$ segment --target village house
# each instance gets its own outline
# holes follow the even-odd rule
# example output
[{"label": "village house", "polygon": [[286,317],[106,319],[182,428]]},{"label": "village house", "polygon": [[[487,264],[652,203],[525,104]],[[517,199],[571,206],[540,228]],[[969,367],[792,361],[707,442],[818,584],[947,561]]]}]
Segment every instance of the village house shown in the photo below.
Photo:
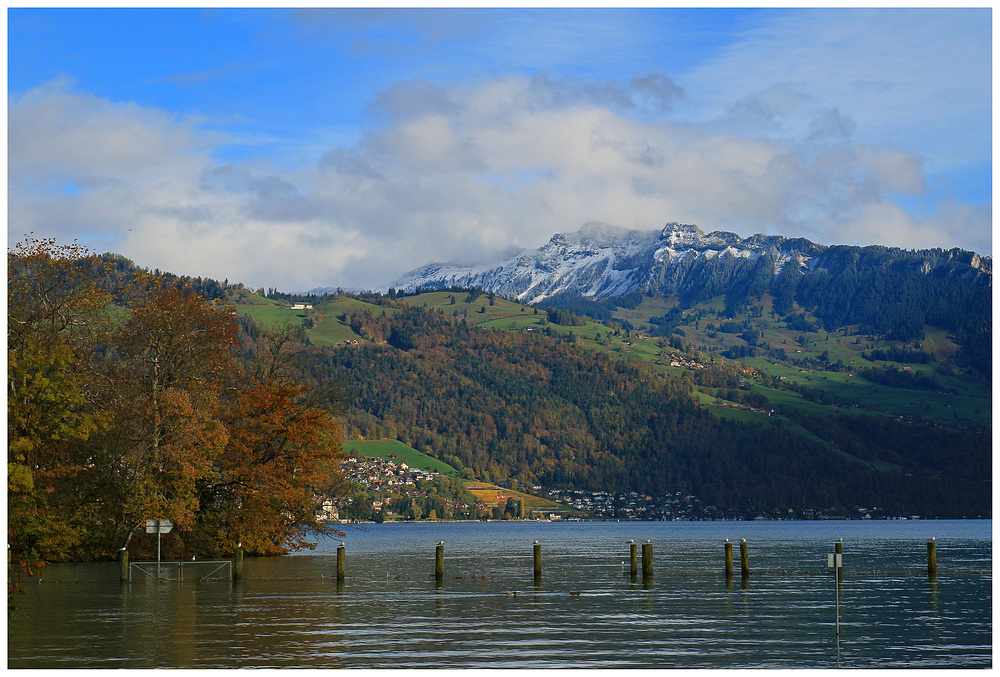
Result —
[{"label": "village house", "polygon": [[323,502],[321,507],[316,516],[318,521],[334,521],[339,520],[339,509],[332,500],[328,498]]}]

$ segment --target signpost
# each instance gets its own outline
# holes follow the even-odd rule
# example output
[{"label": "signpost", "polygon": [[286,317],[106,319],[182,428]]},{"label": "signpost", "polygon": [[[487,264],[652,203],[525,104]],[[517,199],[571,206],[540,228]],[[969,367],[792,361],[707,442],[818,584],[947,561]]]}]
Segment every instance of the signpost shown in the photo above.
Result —
[{"label": "signpost", "polygon": [[834,576],[836,587],[836,634],[839,639],[839,607],[840,585],[841,580],[840,575],[843,563],[843,556],[840,552],[833,554],[828,554],[828,567],[835,569]]},{"label": "signpost", "polygon": [[148,519],[146,522],[146,533],[156,533],[158,537],[157,540],[157,562],[161,562],[161,536],[165,533],[169,533],[173,527],[171,520],[159,519]]}]

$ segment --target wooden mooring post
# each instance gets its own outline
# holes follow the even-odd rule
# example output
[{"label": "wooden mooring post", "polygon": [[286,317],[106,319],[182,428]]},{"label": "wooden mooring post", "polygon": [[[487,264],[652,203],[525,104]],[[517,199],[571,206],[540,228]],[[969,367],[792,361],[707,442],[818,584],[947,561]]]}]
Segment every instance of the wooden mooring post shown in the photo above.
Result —
[{"label": "wooden mooring post", "polygon": [[750,575],[748,551],[748,545],[745,538],[741,538],[740,543],[741,573],[742,578],[747,579]]},{"label": "wooden mooring post", "polygon": [[533,560],[534,578],[537,580],[541,578],[542,572],[541,546],[537,540],[533,543]]},{"label": "wooden mooring post", "polygon": [[338,581],[343,581],[345,578],[345,544],[342,542],[337,549],[336,572],[336,577]]},{"label": "wooden mooring post", "polygon": [[651,542],[648,540],[642,544],[642,573],[644,579],[653,577],[653,567],[652,546]]},{"label": "wooden mooring post", "polygon": [[444,574],[444,542],[440,541],[436,548],[435,565],[435,577],[438,581],[443,580]]},{"label": "wooden mooring post", "polygon": [[637,577],[638,570],[637,559],[637,545],[633,540],[629,540],[630,550],[630,575],[633,579]]},{"label": "wooden mooring post", "polygon": [[125,582],[130,581],[130,571],[128,551],[124,546],[119,551],[120,577],[120,581]]},{"label": "wooden mooring post", "polygon": [[724,559],[725,567],[724,571],[726,579],[730,579],[734,576],[733,559],[733,545],[727,537],[724,543]]},{"label": "wooden mooring post", "polygon": [[936,544],[935,538],[933,537],[927,541],[927,572],[929,577],[935,577],[937,573]]},{"label": "wooden mooring post", "polygon": [[243,577],[243,559],[244,553],[241,541],[237,546],[234,556],[232,571],[233,582],[241,581]]}]

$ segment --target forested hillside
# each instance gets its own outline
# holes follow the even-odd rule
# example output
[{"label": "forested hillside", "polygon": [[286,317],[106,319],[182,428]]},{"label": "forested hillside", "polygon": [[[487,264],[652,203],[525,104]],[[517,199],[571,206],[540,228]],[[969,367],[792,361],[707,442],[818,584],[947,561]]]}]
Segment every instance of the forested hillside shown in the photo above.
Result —
[{"label": "forested hillside", "polygon": [[[804,414],[740,422],[714,417],[696,405],[691,396],[694,380],[658,374],[639,362],[614,359],[567,340],[528,333],[473,328],[442,313],[385,300],[395,312],[366,315],[367,331],[388,337],[387,343],[312,350],[302,355],[302,369],[321,383],[327,379],[343,380],[353,397],[346,419],[348,435],[398,438],[480,479],[515,478],[526,485],[567,486],[659,494],[668,491],[692,492],[718,509],[718,515],[770,513],[832,507],[847,511],[876,506],[888,513],[955,516],[990,512],[990,437],[979,431],[906,424],[883,416],[811,416]],[[720,367],[718,384],[737,383]],[[699,379],[712,380],[708,371]]]}]

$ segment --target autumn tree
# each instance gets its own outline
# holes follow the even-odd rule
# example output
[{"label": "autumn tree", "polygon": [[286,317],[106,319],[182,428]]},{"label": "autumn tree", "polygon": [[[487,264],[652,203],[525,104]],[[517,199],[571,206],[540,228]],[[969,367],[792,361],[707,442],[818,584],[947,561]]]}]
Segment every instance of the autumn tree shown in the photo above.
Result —
[{"label": "autumn tree", "polygon": [[335,388],[310,388],[290,366],[294,356],[290,331],[278,342],[260,332],[237,342],[240,331],[234,311],[205,300],[192,285],[175,277],[132,271],[127,278],[109,277],[98,259],[76,246],[60,247],[53,241],[31,240],[8,253],[8,528],[14,574],[31,559],[86,559],[112,556],[123,545],[141,551],[149,542],[132,543],[145,519],[166,518],[177,524],[170,544],[189,554],[222,554],[242,540],[251,552],[274,553],[304,547],[309,531],[330,531],[314,517],[316,506],[336,490],[340,445]]},{"label": "autumn tree", "polygon": [[93,449],[100,475],[101,504],[114,513],[103,516],[111,542],[129,544],[134,528],[148,518],[170,518],[182,531],[194,523],[198,507],[195,485],[211,468],[212,459],[225,446],[226,431],[218,419],[220,397],[235,370],[235,320],[230,314],[212,309],[199,294],[151,276],[143,276],[135,283],[115,330],[105,337],[97,368],[100,377],[95,384],[109,426]]},{"label": "autumn tree", "polygon": [[80,499],[76,488],[89,463],[81,445],[103,426],[103,418],[89,406],[85,362],[87,335],[102,321],[109,298],[94,282],[98,261],[79,245],[57,245],[55,240],[28,238],[8,252],[8,322],[7,326],[8,410],[8,497],[9,593],[23,574],[31,574],[41,558],[65,558],[77,555],[89,509]]},{"label": "autumn tree", "polygon": [[335,415],[339,413],[344,397],[337,383],[323,388],[308,387],[298,377],[291,348],[291,330],[260,334],[240,366],[240,388],[235,390],[222,418],[228,434],[226,446],[214,460],[212,477],[201,486],[201,528],[211,531],[212,540],[229,549],[240,543],[250,552],[272,554],[308,546],[308,533],[335,532],[328,525],[317,522],[315,515],[324,498],[345,491],[339,465],[342,455],[340,431]]}]

